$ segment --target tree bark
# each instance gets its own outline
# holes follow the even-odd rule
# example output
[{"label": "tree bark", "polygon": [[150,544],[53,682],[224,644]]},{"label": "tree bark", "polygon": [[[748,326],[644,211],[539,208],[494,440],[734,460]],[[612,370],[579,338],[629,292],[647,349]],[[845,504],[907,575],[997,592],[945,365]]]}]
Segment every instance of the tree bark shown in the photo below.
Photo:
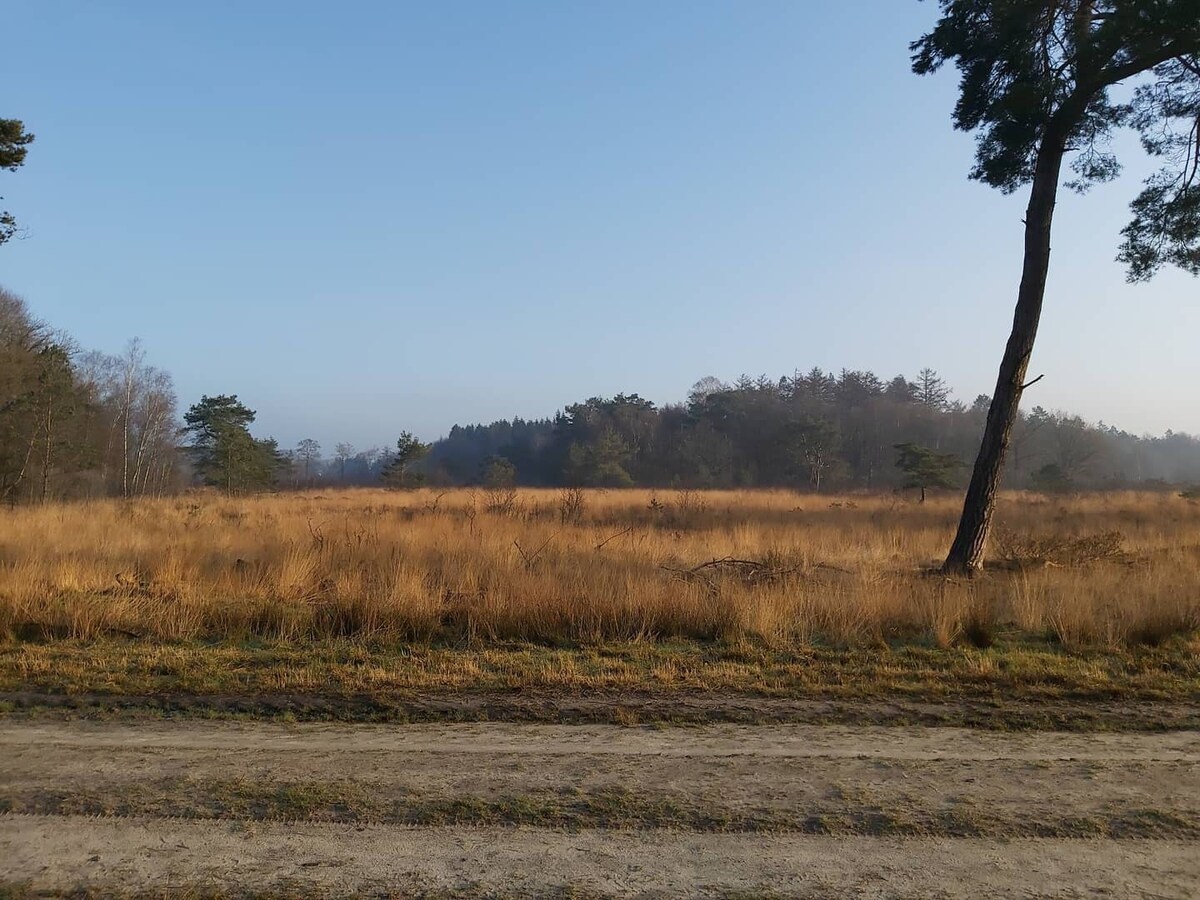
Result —
[{"label": "tree bark", "polygon": [[47,403],[45,421],[46,434],[44,456],[41,477],[41,503],[46,504],[48,497],[48,489],[49,477],[52,459],[53,435],[53,396],[47,398]]},{"label": "tree bark", "polygon": [[975,463],[956,535],[942,570],[950,574],[974,574],[982,568],[1005,457],[1017,416],[1024,383],[1039,324],[1049,266],[1051,229],[1064,154],[1063,140],[1049,128],[1040,147],[1025,223],[1024,264],[1012,328],[999,371],[996,388],[990,405],[980,450]]}]

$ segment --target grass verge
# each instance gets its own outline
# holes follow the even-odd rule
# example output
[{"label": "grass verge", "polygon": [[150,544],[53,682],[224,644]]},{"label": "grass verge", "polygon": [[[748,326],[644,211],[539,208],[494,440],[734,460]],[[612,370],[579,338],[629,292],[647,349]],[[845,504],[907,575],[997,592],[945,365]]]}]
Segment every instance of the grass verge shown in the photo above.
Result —
[{"label": "grass verge", "polygon": [[423,795],[359,781],[311,781],[279,782],[250,779],[212,780],[178,778],[95,789],[7,789],[0,793],[0,812],[32,815],[160,817],[243,822],[294,821],[439,827],[530,827],[568,829],[666,829],[702,833],[783,833],[840,836],[902,837],[1200,839],[1200,811],[1130,807],[1118,804],[1102,813],[1067,814],[1051,811],[1014,817],[970,804],[925,809],[902,801],[862,803],[841,798],[789,808],[725,809],[683,794],[645,793],[619,788],[541,790],[501,797]]},{"label": "grass verge", "polygon": [[1176,728],[1200,726],[1200,648],[1196,640],[1177,639],[1155,648],[1069,652],[1056,644],[1002,638],[987,649],[881,645],[869,648],[808,647],[783,651],[752,643],[646,642],[559,647],[524,644],[471,646],[401,645],[366,647],[354,641],[256,645],[122,640],[0,643],[0,710],[12,714],[40,708],[92,712],[113,711],[373,721],[488,719],[637,722],[846,720],[971,725],[1000,728]]}]

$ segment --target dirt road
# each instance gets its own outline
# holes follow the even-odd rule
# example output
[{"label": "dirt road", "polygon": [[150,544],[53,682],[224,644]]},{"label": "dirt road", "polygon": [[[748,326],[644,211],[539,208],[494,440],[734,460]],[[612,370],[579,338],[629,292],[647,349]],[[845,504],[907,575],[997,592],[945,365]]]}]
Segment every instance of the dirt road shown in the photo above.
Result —
[{"label": "dirt road", "polygon": [[0,726],[0,881],[37,890],[194,885],[237,891],[311,888],[317,895],[405,894],[557,895],[567,888],[611,896],[741,895],[767,890],[783,896],[1200,896],[1200,732],[1149,734],[1002,733],[932,728],[792,726],[721,726],[682,728],[492,724],[389,726],[235,724],[186,720],[133,724],[10,719]]}]

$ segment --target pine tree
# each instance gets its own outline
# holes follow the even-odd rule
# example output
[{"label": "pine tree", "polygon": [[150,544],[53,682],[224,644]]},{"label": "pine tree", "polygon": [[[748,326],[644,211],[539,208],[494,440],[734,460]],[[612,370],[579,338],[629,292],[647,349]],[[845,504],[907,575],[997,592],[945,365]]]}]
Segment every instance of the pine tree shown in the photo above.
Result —
[{"label": "pine tree", "polygon": [[[981,569],[1006,453],[1010,442],[1037,333],[1049,270],[1052,220],[1067,153],[1075,179],[1067,185],[1081,191],[1097,183],[1113,180],[1121,170],[1108,142],[1116,127],[1129,124],[1141,134],[1143,147],[1166,163],[1132,204],[1133,217],[1120,252],[1132,280],[1146,279],[1166,263],[1200,275],[1200,0],[939,0],[941,15],[933,29],[911,45],[914,72],[927,75],[952,62],[961,71],[960,94],[952,116],[956,129],[979,133],[972,178],[1009,193],[1029,185],[1022,277],[1012,326],[956,536],[943,566],[947,572],[972,572]],[[1151,74],[1132,92],[1115,101],[1111,89]]]},{"label": "pine tree", "polygon": [[410,432],[403,431],[397,441],[396,451],[381,472],[381,480],[389,487],[406,489],[419,486],[424,480],[423,474],[415,471],[413,467],[429,452],[429,445],[423,443]]},{"label": "pine tree", "polygon": [[[29,144],[34,140],[34,135],[26,132],[22,121],[14,119],[0,119],[0,169],[15,171],[24,164]],[[6,211],[0,210],[0,244],[7,242],[17,233],[16,218]]]},{"label": "pine tree", "polygon": [[931,409],[940,410],[945,408],[951,392],[944,380],[939,377],[935,370],[928,368],[924,368],[919,372],[915,385],[915,397],[918,402]]},{"label": "pine tree", "polygon": [[927,489],[936,487],[947,488],[954,486],[954,476],[964,463],[953,454],[939,453],[931,449],[911,443],[895,444],[898,454],[896,465],[905,475],[904,488],[920,488],[920,502],[925,502]]},{"label": "pine tree", "polygon": [[215,397],[204,396],[185,413],[183,433],[190,436],[193,463],[197,474],[204,483],[234,493],[267,489],[275,484],[285,463],[274,439],[255,440],[248,428],[257,414],[240,402],[236,395],[219,395]]}]

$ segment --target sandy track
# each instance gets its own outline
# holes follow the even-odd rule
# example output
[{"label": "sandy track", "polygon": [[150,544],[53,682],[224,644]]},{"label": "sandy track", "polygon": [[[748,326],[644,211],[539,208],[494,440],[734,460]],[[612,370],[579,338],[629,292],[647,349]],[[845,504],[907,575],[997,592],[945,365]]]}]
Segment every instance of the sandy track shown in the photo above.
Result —
[{"label": "sandy track", "polygon": [[613,896],[718,896],[767,888],[787,897],[930,897],[1035,896],[1188,897],[1198,886],[1197,846],[1181,842],[1019,841],[998,845],[988,840],[893,839],[586,831],[574,833],[536,829],[405,829],[392,827],[255,824],[249,828],[220,824],[125,820],[71,820],[0,816],[0,854],[9,873],[49,888],[118,882],[129,889],[202,881],[210,886],[231,888],[305,884],[320,896],[421,891],[512,896],[547,894],[562,886]]},{"label": "sandy track", "polygon": [[[167,881],[262,888],[299,883],[325,894],[379,890],[550,893],[567,885],[615,896],[743,891],[766,887],[795,896],[977,896],[986,894],[1200,896],[1200,842],[1194,840],[1200,796],[1200,733],[1087,734],[977,732],[959,729],[795,726],[723,726],[680,728],[490,724],[395,726],[355,726],[212,723],[186,720],[149,724],[45,721],[0,721],[0,809],[44,811],[50,797],[68,811],[83,797],[86,809],[129,813],[118,817],[11,815],[0,816],[0,878],[50,890],[89,885],[149,886]],[[814,821],[831,834],[751,834],[594,828],[586,816],[576,831],[551,828],[401,827],[396,813],[454,801],[482,806],[524,798],[573,804],[579,796],[700,810],[722,821],[767,822],[779,830],[805,831]],[[289,808],[247,813],[242,805],[227,819],[188,821],[143,814],[164,796],[163,813],[219,816],[229,780],[260,786],[354,786],[359,792],[326,807],[306,808],[303,823],[281,823]],[[602,824],[627,825],[619,808],[606,809]],[[897,826],[928,837],[892,838]],[[1112,840],[1132,827],[1139,840]],[[1110,837],[1075,840],[1077,830]],[[369,798],[364,810],[352,808],[355,796]]]}]

